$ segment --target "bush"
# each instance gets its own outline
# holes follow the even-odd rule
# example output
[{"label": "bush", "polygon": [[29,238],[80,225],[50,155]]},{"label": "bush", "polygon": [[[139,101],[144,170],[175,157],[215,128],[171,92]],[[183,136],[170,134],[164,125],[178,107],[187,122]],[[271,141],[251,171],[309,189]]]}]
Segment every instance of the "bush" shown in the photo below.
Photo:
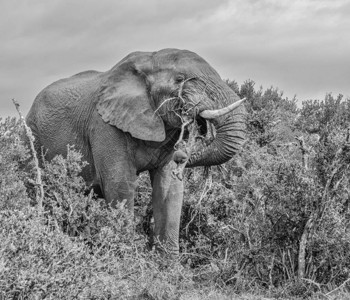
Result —
[{"label": "bush", "polygon": [[0,229],[0,291],[10,299],[63,298],[100,299],[110,298],[131,299],[230,299],[236,293],[264,293],[272,297],[310,297],[315,293],[337,294],[348,291],[347,281],[350,276],[350,212],[349,208],[350,122],[348,115],[350,100],[334,99],[330,94],[322,101],[307,101],[299,110],[293,100],[284,99],[279,91],[273,88],[255,91],[254,82],[248,81],[239,88],[235,82],[229,83],[241,97],[247,96],[247,122],[248,140],[236,158],[223,166],[203,170],[198,168],[185,171],[185,198],[181,222],[180,240],[181,250],[180,262],[167,260],[148,249],[147,234],[150,230],[152,214],[150,200],[151,189],[148,176],[141,174],[135,204],[135,223],[130,222],[131,216],[121,202],[116,209],[112,209],[90,192],[79,174],[86,163],[81,161],[81,155],[69,146],[67,158],[59,156],[41,165],[44,194],[42,211],[38,209],[36,199],[35,166],[31,163],[22,129],[15,119],[7,119],[0,124]]},{"label": "bush", "polygon": [[[44,298],[67,299],[75,298],[82,299],[95,299],[145,297],[151,299],[174,299],[193,288],[190,272],[175,263],[169,263],[156,253],[147,251],[147,238],[135,231],[133,227],[142,228],[139,224],[134,225],[130,220],[131,216],[122,202],[114,209],[109,208],[104,201],[95,198],[93,194],[86,192],[87,188],[79,174],[86,163],[81,161],[81,155],[69,146],[67,158],[57,156],[50,162],[42,162],[42,181],[45,192],[42,211],[29,204],[35,204],[34,167],[28,160],[29,156],[20,125],[16,120],[7,119],[0,127],[1,165],[2,169],[1,176],[0,221],[0,254],[0,297],[5,295],[7,299],[38,299]],[[143,203],[146,199],[139,192],[139,202]],[[141,217],[143,209],[139,208]]]},{"label": "bush", "polygon": [[[240,93],[248,97],[250,112],[247,119],[249,139],[236,159],[226,164],[225,168],[212,168],[205,183],[199,172],[190,170],[187,175],[186,198],[190,199],[185,204],[181,236],[183,251],[190,254],[190,262],[193,268],[206,268],[212,281],[221,286],[232,285],[237,291],[267,288],[278,296],[283,289],[284,296],[292,295],[292,291],[286,287],[291,285],[300,287],[294,296],[310,296],[310,292],[330,291],[346,281],[350,274],[348,249],[350,245],[349,190],[349,130],[350,124],[345,117],[338,117],[335,112],[343,114],[343,108],[349,105],[326,98],[331,104],[316,106],[325,107],[325,112],[316,114],[329,121],[327,126],[321,127],[322,140],[315,132],[309,133],[301,124],[316,123],[312,113],[312,120],[301,120],[307,115],[304,110],[312,111],[309,104],[299,111],[287,101],[277,97],[273,90],[263,93],[254,91],[252,84],[248,82]],[[280,122],[272,118],[287,115]],[[328,105],[339,105],[338,108],[329,109]],[[269,114],[264,104],[271,105]],[[329,111],[331,116],[327,117]]]},{"label": "bush", "polygon": [[23,130],[16,119],[12,118],[13,119],[7,118],[3,123],[0,117],[0,198],[0,210],[7,209],[19,209],[29,204],[29,199],[27,196],[26,190],[24,182],[26,180],[27,174],[20,168],[29,157],[28,151],[23,140]]}]

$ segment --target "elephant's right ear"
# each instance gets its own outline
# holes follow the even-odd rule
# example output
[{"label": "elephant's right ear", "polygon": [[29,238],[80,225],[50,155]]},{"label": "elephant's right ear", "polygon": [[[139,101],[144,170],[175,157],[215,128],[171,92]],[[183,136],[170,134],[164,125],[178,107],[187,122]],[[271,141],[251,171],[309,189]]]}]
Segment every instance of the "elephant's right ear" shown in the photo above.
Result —
[{"label": "elephant's right ear", "polygon": [[165,129],[163,121],[152,106],[147,90],[145,79],[138,67],[137,69],[134,62],[129,60],[120,63],[105,74],[104,82],[101,88],[97,105],[97,109],[103,120],[111,125],[115,126],[125,132],[129,132],[134,137],[143,140],[160,142],[165,140]]}]

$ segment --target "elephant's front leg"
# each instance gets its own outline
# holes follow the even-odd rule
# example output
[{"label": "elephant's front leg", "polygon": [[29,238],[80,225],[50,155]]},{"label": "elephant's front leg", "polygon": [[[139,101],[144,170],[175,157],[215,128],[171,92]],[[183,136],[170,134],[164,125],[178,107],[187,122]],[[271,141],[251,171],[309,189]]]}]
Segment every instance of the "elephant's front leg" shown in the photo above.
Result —
[{"label": "elephant's front leg", "polygon": [[152,195],[153,214],[155,223],[154,234],[154,240],[159,248],[160,245],[165,247],[166,251],[172,254],[178,254],[179,250],[179,237],[180,221],[183,198],[183,182],[176,177],[172,175],[172,170],[176,169],[176,162],[172,161],[162,168],[154,170],[150,172],[153,190]]},{"label": "elephant's front leg", "polygon": [[117,207],[116,206],[118,202],[126,200],[126,205],[130,211],[130,213],[133,213],[134,205],[134,197],[137,184],[137,180],[136,171],[128,166],[124,166],[121,164],[116,164],[116,167],[110,167],[103,175],[103,188],[106,201],[113,207]]},{"label": "elephant's front leg", "polygon": [[92,146],[92,150],[94,166],[96,170],[96,180],[102,190],[105,199],[107,203],[114,207],[115,207],[119,201],[127,200],[127,206],[132,213],[133,211],[135,190],[137,185],[137,171],[130,154],[133,150],[129,147],[124,133],[109,126],[105,127],[100,126],[101,130],[95,130],[90,142]]}]

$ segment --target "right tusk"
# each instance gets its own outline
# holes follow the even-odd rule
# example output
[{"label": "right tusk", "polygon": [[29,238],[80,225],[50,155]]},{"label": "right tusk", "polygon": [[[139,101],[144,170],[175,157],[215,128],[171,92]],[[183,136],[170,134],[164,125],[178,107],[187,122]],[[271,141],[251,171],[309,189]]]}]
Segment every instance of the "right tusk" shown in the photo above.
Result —
[{"label": "right tusk", "polygon": [[230,112],[231,112],[240,106],[246,99],[247,98],[244,98],[226,107],[216,110],[205,110],[198,114],[203,118],[206,119],[215,119],[224,115]]}]

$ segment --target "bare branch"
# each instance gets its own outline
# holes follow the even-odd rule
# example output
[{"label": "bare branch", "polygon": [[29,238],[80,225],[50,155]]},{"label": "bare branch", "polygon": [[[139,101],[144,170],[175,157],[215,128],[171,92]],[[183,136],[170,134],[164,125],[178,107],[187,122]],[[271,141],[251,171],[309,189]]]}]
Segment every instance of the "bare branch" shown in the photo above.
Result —
[{"label": "bare branch", "polygon": [[35,139],[30,128],[28,127],[22,114],[19,107],[20,107],[19,103],[14,99],[12,99],[13,102],[20,117],[20,119],[24,127],[26,132],[26,136],[28,137],[30,145],[30,148],[33,156],[33,160],[35,165],[36,175],[35,187],[36,193],[36,198],[38,206],[38,211],[42,211],[43,200],[44,196],[44,192],[41,174],[41,170],[35,149],[34,145]]},{"label": "bare branch", "polygon": [[302,154],[302,160],[303,166],[305,170],[308,170],[309,167],[308,164],[310,149],[310,148],[306,146],[303,135],[299,137],[295,137],[295,139],[299,142],[299,146]]},{"label": "bare branch", "polygon": [[350,281],[350,278],[349,278],[343,282],[340,286],[331,291],[326,294],[326,296],[330,295],[335,293],[346,286]]},{"label": "bare branch", "polygon": [[185,103],[185,101],[182,96],[184,84],[189,81],[194,79],[196,78],[193,77],[189,78],[183,81],[180,85],[180,87],[178,93],[178,98],[182,100],[183,103]]},{"label": "bare branch", "polygon": [[187,159],[186,159],[181,163],[172,171],[172,175],[180,180],[184,179],[183,178],[183,172],[190,156],[191,156],[192,148],[195,142],[195,138],[196,124],[194,124],[191,126],[189,138],[188,142],[184,141],[183,138],[186,127],[193,123],[193,120],[184,117],[186,121],[182,124],[181,129],[180,135],[178,141],[174,144],[174,149],[178,151],[179,150],[183,151],[187,156]]},{"label": "bare branch", "polygon": [[154,114],[167,102],[172,100],[176,100],[179,98],[175,97],[170,97],[172,98],[168,98],[164,100],[154,112]]}]

